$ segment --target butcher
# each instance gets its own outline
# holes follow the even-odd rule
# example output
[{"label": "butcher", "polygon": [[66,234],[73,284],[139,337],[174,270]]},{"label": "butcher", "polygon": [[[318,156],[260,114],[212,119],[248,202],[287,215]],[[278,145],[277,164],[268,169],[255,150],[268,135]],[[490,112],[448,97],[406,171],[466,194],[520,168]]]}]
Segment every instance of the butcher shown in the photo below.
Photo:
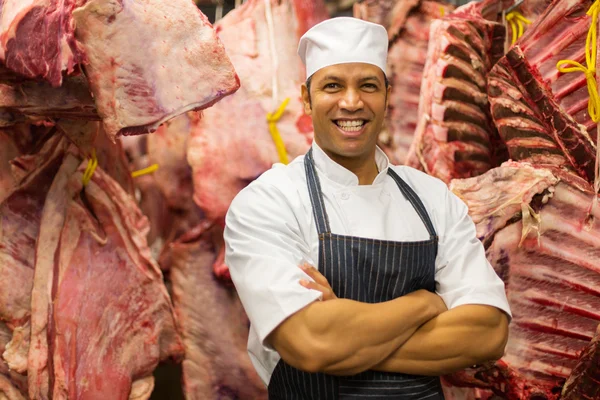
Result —
[{"label": "butcher", "polygon": [[465,204],[439,180],[409,167],[392,165],[376,143],[383,124],[391,88],[385,74],[388,43],[387,31],[380,25],[345,16],[324,21],[310,29],[300,40],[298,52],[306,67],[308,79],[300,88],[305,112],[313,118],[314,141],[308,152],[286,165],[276,164],[240,192],[232,203],[225,219],[226,263],[251,325],[248,343],[249,358],[268,389],[269,399],[444,399],[439,376],[503,357],[511,316],[503,282],[488,263]]}]

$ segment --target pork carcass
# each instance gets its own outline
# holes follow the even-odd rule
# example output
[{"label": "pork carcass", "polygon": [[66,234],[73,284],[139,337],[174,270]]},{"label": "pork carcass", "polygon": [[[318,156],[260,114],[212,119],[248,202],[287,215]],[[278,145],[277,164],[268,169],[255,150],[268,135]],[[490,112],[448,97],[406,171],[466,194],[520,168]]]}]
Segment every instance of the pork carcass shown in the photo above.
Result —
[{"label": "pork carcass", "polygon": [[109,398],[114,399],[149,398],[153,385],[152,372],[160,360],[181,355],[182,349],[176,330],[169,298],[158,266],[151,256],[145,237],[148,227],[147,219],[141,214],[134,201],[117,183],[100,168],[96,169],[84,190],[82,182],[87,162],[82,163],[76,151],[66,155],[52,183],[43,209],[35,254],[35,271],[31,296],[31,339],[27,366],[29,397],[39,399]]},{"label": "pork carcass", "polygon": [[164,1],[159,0],[122,1],[118,0],[88,0],[83,6],[74,10],[73,15],[78,45],[85,53],[86,60],[84,67],[100,116],[110,137],[152,132],[163,122],[186,111],[204,109],[237,90],[240,82],[223,46],[205,15],[189,0]]},{"label": "pork carcass", "polygon": [[234,288],[224,285],[213,275],[213,265],[222,245],[222,229],[217,224],[203,223],[172,244],[167,249],[169,261],[175,311],[181,326],[186,355],[183,364],[183,385],[187,400],[237,399],[242,400],[258,400],[267,398],[266,388],[255,371],[246,350],[249,322]]},{"label": "pork carcass", "polygon": [[502,11],[509,2],[504,3],[498,0],[486,0],[462,6],[443,18],[432,21],[429,35],[436,40],[430,40],[422,83],[418,114],[418,125],[405,163],[439,178],[447,183],[452,179],[479,175],[496,165],[494,150],[501,147],[490,116],[487,92],[487,74],[504,53],[505,27],[499,21]]},{"label": "pork carcass", "polygon": [[572,170],[590,182],[595,179],[595,148],[597,124],[592,121],[588,111],[589,94],[584,73],[561,73],[557,68],[557,61],[569,59],[585,63],[585,46],[587,34],[591,24],[591,17],[584,13],[595,3],[590,0],[556,0],[546,10],[537,21],[497,64],[489,74],[489,95],[492,116],[500,134],[508,149],[511,159],[534,163],[558,166]]},{"label": "pork carcass", "polygon": [[240,190],[274,164],[280,160],[267,123],[267,114],[275,111],[286,98],[291,99],[282,116],[276,124],[284,144],[287,155],[292,158],[305,153],[312,142],[313,133],[311,118],[304,113],[300,97],[300,86],[305,78],[305,72],[296,53],[299,37],[309,27],[325,18],[325,10],[321,0],[289,0],[277,1],[249,0],[240,7],[230,12],[215,25],[218,34],[241,79],[242,88],[204,112],[197,128],[193,129],[188,149],[188,161],[193,170],[194,188],[194,199],[210,220],[223,220],[231,201]]},{"label": "pork carcass", "polygon": [[392,9],[386,12],[390,2],[384,2],[371,0],[361,3],[355,3],[354,12],[356,17],[379,23],[387,27],[390,40],[386,73],[392,88],[384,128],[379,138],[379,144],[394,163],[400,164],[404,163],[416,129],[422,77],[425,64],[429,39],[430,26],[432,21],[452,12],[453,6],[441,2],[429,1],[396,1]]},{"label": "pork carcass", "polygon": [[[505,356],[492,367],[482,367],[469,378],[467,372],[453,380],[455,384],[479,386],[492,390],[498,395],[511,400],[538,399],[554,400],[559,398],[564,382],[568,378],[585,348],[589,346],[600,320],[600,207],[594,199],[592,186],[576,175],[561,169],[534,166],[526,163],[509,162],[478,177],[452,181],[449,188],[469,206],[469,212],[476,224],[478,235],[485,245],[487,258],[504,281],[513,316]],[[579,398],[595,398],[598,387],[581,381],[594,378],[581,372],[572,385],[579,387]]]}]

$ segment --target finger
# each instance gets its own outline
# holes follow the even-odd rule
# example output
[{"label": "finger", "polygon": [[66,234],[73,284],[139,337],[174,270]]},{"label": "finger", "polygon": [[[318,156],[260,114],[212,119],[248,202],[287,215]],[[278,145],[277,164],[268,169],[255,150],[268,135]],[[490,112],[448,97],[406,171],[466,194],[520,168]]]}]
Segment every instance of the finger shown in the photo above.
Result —
[{"label": "finger", "polygon": [[338,298],[330,287],[321,285],[315,282],[303,280],[303,279],[299,281],[301,285],[309,289],[320,291],[323,295],[325,300]]},{"label": "finger", "polygon": [[330,285],[326,278],[320,273],[318,269],[310,265],[306,264],[302,268],[305,273],[306,273],[311,277],[318,283],[327,287],[330,287]]}]

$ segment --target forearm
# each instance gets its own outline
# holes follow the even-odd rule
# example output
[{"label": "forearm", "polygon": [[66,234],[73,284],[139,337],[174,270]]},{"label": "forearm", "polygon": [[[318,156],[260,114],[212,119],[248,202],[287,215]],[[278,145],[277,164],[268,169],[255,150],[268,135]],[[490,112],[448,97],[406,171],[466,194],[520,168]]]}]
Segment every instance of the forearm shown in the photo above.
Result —
[{"label": "forearm", "polygon": [[454,372],[476,364],[501,358],[505,347],[508,333],[508,323],[507,316],[496,308],[477,305],[464,305],[443,313],[426,323],[421,327],[399,348],[386,359],[371,369],[382,371],[405,373],[409,374],[438,376]]},{"label": "forearm", "polygon": [[411,336],[419,326],[437,315],[442,311],[435,301],[435,295],[420,291],[387,302],[372,304],[343,299],[339,299],[314,303],[302,310],[288,329],[293,329],[297,336],[306,338],[299,348],[298,342],[285,341],[276,347],[283,359],[290,364],[300,363],[295,367],[313,372],[322,372],[330,374],[343,375],[355,374],[369,369],[386,358]]}]

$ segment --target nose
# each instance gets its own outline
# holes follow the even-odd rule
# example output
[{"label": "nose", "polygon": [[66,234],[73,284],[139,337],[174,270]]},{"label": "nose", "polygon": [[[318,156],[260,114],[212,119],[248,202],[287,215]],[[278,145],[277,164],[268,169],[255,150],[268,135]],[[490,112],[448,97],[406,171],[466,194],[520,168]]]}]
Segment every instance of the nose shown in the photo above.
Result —
[{"label": "nose", "polygon": [[340,108],[349,112],[355,112],[360,110],[365,106],[360,95],[359,91],[353,88],[348,88],[343,94],[339,101],[339,106]]}]

